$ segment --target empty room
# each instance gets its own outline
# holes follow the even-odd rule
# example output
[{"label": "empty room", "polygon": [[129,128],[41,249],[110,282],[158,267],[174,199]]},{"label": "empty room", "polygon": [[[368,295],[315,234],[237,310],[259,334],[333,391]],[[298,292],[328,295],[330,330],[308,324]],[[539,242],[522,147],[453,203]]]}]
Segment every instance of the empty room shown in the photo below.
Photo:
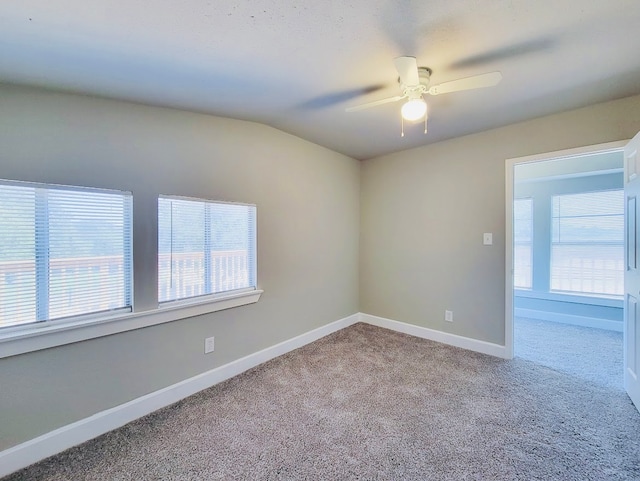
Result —
[{"label": "empty room", "polygon": [[[640,213],[636,201],[640,191],[640,5],[635,1],[413,0],[180,2],[11,0],[0,4],[0,480],[22,480],[464,480],[640,480],[640,268]],[[520,318],[542,316],[551,302],[562,302],[571,328],[609,326],[619,338],[619,363],[598,375],[583,361],[565,369],[520,352]],[[570,232],[615,246],[616,286],[575,285]],[[572,167],[544,181],[585,187],[555,191],[539,202],[535,165],[550,159],[565,159]],[[589,202],[592,216],[615,216],[616,234],[576,213]],[[566,354],[580,342],[569,333],[543,346]],[[617,157],[616,165],[591,166],[592,157]],[[562,266],[554,270],[554,249],[564,254]],[[619,192],[614,197],[590,195],[595,190]],[[534,215],[551,219],[535,229]],[[535,264],[539,251],[550,259]]]}]

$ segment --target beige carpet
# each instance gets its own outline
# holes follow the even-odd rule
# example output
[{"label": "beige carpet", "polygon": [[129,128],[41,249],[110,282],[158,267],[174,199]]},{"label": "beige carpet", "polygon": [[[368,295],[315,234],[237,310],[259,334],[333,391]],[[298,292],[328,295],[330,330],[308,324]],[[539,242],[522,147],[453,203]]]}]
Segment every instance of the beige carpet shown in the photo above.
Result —
[{"label": "beige carpet", "polygon": [[623,333],[619,332],[547,321],[523,318],[515,318],[514,323],[514,343],[516,356],[553,369],[614,390],[623,390]]},{"label": "beige carpet", "polygon": [[30,480],[346,480],[640,480],[640,416],[624,393],[523,359],[506,361],[362,324],[356,324],[117,430],[8,477],[5,481]]}]

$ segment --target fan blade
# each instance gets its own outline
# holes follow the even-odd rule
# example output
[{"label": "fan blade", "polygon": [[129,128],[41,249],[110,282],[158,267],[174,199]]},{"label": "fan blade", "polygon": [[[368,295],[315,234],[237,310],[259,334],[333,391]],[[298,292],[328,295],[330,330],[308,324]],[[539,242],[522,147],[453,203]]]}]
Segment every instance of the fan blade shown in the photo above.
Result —
[{"label": "fan blade", "polygon": [[349,101],[361,96],[373,93],[383,89],[386,85],[380,84],[376,85],[371,85],[366,87],[340,91],[319,96],[308,100],[300,104],[298,104],[296,108],[303,110],[314,110],[327,108],[337,104]]},{"label": "fan blade", "polygon": [[394,59],[394,64],[399,74],[402,83],[407,86],[416,86],[420,83],[416,58],[414,57],[402,56],[404,57],[398,57]]},{"label": "fan blade", "polygon": [[489,87],[497,85],[502,80],[502,74],[497,71],[456,80],[451,81],[430,87],[428,91],[429,95],[436,95],[453,92],[467,90]]},{"label": "fan blade", "polygon": [[398,101],[403,99],[406,97],[401,95],[402,96],[397,96],[379,100],[363,104],[357,106],[351,107],[345,109],[346,112],[353,112],[366,109],[380,105],[384,104]]},{"label": "fan blade", "polygon": [[513,44],[509,46],[495,49],[482,53],[466,57],[457,61],[449,66],[453,69],[459,69],[479,66],[526,55],[535,54],[547,51],[555,47],[558,42],[556,38],[547,36],[524,42]]}]

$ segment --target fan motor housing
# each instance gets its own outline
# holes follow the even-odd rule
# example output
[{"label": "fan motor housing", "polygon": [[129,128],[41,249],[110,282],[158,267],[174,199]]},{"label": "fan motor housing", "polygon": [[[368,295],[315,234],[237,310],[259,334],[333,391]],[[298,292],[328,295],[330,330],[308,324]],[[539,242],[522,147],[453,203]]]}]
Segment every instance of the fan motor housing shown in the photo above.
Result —
[{"label": "fan motor housing", "polygon": [[[430,77],[432,73],[431,69],[427,67],[418,67],[419,84],[425,87],[428,87],[430,83]],[[402,90],[406,89],[408,86],[403,84],[399,76],[397,80]]]},{"label": "fan motor housing", "polygon": [[403,83],[399,77],[398,82],[403,95],[410,99],[414,99],[419,98],[428,91],[432,69],[425,67],[419,67],[418,70],[419,83],[416,85],[407,85]]}]

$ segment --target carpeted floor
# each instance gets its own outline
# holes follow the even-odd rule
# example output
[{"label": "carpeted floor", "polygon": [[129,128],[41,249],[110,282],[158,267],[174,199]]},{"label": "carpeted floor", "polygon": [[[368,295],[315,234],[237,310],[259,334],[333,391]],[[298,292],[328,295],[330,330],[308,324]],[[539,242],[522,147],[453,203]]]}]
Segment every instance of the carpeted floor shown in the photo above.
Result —
[{"label": "carpeted floor", "polygon": [[623,333],[619,332],[578,326],[554,322],[522,318],[515,318],[514,323],[514,344],[516,356],[612,389],[623,390]]},{"label": "carpeted floor", "polygon": [[640,480],[640,415],[622,391],[609,389],[600,384],[520,358],[508,361],[431,342],[360,323],[278,358],[176,404],[10,476],[4,481],[102,480],[576,480]]}]

